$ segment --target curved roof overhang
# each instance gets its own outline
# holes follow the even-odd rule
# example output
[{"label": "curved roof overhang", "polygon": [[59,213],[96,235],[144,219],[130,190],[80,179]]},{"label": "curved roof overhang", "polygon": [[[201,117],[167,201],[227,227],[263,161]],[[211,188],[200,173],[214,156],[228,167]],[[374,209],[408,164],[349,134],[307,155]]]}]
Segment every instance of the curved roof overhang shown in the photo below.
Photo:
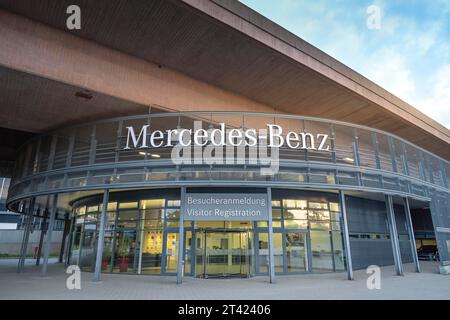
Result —
[{"label": "curved roof overhang", "polygon": [[[0,8],[60,30],[137,58],[164,66],[193,78],[248,98],[283,112],[326,118],[360,124],[393,133],[445,158],[450,160],[450,131],[443,126],[349,68],[257,13],[236,1],[214,0],[113,0],[44,0],[37,2],[22,0],[0,0]],[[72,4],[77,4],[82,8],[83,26],[81,30],[68,31],[66,27],[66,8]]]}]

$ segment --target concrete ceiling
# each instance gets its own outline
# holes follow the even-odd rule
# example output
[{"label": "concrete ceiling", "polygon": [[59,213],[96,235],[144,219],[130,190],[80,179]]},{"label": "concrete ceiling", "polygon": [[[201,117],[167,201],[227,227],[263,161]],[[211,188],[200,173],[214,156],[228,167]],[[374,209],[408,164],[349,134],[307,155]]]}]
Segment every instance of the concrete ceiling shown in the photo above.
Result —
[{"label": "concrete ceiling", "polygon": [[[145,60],[159,64],[273,107],[283,112],[334,119],[366,125],[396,134],[450,160],[450,132],[442,126],[321,52],[276,26],[271,25],[266,19],[234,1],[122,0],[43,0],[30,2],[26,0],[0,0],[0,7],[67,32],[65,9],[72,4],[78,4],[82,12],[82,29],[69,32],[84,38]],[[37,107],[52,102],[65,104],[68,111],[66,115],[57,114],[58,122],[54,126],[69,122],[84,121],[86,117],[97,118],[122,112],[125,104],[127,112],[134,110],[140,112],[141,106],[100,96],[87,103],[74,97],[74,89],[52,81],[34,80],[22,74],[16,76],[7,70],[1,70],[2,88],[5,80],[12,88],[27,85],[29,90],[27,96],[16,92],[9,92],[10,112],[15,112],[28,131],[40,131],[36,125],[25,126],[30,114],[27,105],[35,106],[32,116],[45,122],[48,117],[57,116],[50,106],[43,115]],[[227,10],[236,14],[236,20],[244,14],[251,15],[254,23],[277,31],[279,36],[303,46],[303,51],[316,56],[314,62],[333,64],[338,72],[367,85],[384,99],[400,106],[398,114],[354,92],[306,66],[221,22],[214,12],[204,13],[184,2],[195,3],[206,6],[217,3]],[[406,112],[407,116],[399,116],[400,112]],[[2,99],[6,89],[1,88]],[[423,129],[428,126],[433,130]]]},{"label": "concrete ceiling", "polygon": [[19,128],[32,133],[40,133],[65,126],[105,118],[110,118],[118,116],[147,113],[149,110],[148,106],[141,105],[95,92],[87,91],[81,88],[33,75],[5,68],[0,66],[0,105],[1,109],[0,122],[4,128]]}]

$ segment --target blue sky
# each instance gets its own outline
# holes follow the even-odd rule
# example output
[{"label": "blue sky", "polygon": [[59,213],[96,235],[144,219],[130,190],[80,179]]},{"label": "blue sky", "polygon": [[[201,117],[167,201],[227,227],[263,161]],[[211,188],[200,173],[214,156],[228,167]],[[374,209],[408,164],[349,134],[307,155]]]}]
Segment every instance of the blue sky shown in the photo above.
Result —
[{"label": "blue sky", "polygon": [[[240,0],[245,4],[327,53],[415,107],[450,129],[450,0],[267,0]],[[369,16],[366,9],[371,5],[377,5],[381,10],[381,26],[380,30],[368,28],[366,22]]]}]

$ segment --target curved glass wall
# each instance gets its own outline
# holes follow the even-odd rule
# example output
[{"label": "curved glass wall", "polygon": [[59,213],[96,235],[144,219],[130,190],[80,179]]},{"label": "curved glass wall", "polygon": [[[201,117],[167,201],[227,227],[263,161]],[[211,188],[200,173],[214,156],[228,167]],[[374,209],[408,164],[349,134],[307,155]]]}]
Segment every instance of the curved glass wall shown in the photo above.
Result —
[{"label": "curved glass wall", "polygon": [[[450,175],[450,163],[398,137],[373,129],[334,121],[289,115],[229,112],[195,112],[154,114],[106,120],[65,129],[41,136],[25,144],[20,150],[9,194],[9,204],[29,196],[49,193],[103,188],[107,185],[112,188],[190,184],[212,183],[217,182],[222,184],[240,182],[248,185],[267,184],[274,186],[318,186],[330,189],[386,190],[406,196],[428,197],[426,188],[432,188],[439,192],[449,193]],[[240,154],[233,154],[232,161],[221,164],[187,164],[175,165],[171,160],[172,147],[136,149],[126,149],[128,127],[132,126],[136,131],[148,124],[147,140],[155,130],[162,130],[164,139],[168,138],[168,130],[176,128],[195,129],[194,121],[200,121],[203,129],[219,128],[223,122],[227,129],[267,129],[267,124],[279,125],[283,130],[282,136],[286,141],[286,133],[292,131],[312,136],[327,135],[327,150],[317,150],[318,141],[309,142],[309,146],[316,143],[316,149],[288,148],[285,143],[279,150],[279,171],[272,175],[262,174],[260,169],[265,164],[249,162],[248,156],[253,151],[248,147]],[[223,153],[231,152],[224,146]],[[200,152],[205,152],[206,146]]]},{"label": "curved glass wall", "polygon": [[[107,209],[107,218],[101,267],[102,272],[143,274],[175,274],[177,269],[179,232],[179,214],[180,210],[179,189],[162,189],[133,192],[119,192],[111,193]],[[312,272],[336,272],[345,270],[345,264],[342,243],[340,211],[337,194],[274,189],[272,202],[274,239],[274,261],[276,273],[281,274]],[[196,222],[185,222],[184,229],[185,274],[200,277],[210,277],[228,275],[243,276],[262,275],[268,273],[268,228],[267,221],[252,222],[246,221],[200,221]],[[79,265],[83,271],[94,271],[99,223],[99,215],[102,209],[102,196],[91,196],[73,202],[74,229],[71,238],[70,263]]]}]

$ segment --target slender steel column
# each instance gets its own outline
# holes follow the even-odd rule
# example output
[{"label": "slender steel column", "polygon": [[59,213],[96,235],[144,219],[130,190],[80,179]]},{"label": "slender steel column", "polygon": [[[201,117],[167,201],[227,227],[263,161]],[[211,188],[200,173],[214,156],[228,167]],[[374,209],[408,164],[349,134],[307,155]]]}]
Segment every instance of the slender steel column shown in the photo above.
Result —
[{"label": "slender steel column", "polygon": [[44,278],[47,274],[47,269],[49,256],[51,248],[52,237],[57,209],[58,194],[54,194],[53,197],[53,202],[50,210],[51,210],[49,223],[45,241],[44,254],[42,268],[42,275]]},{"label": "slender steel column", "polygon": [[354,278],[352,266],[352,262],[350,244],[348,225],[346,206],[345,194],[343,190],[339,190],[339,197],[341,212],[342,225],[344,248],[345,255],[346,261],[347,276],[348,280],[353,280]]},{"label": "slender steel column", "polygon": [[29,235],[31,231],[32,227],[34,208],[35,201],[35,197],[33,197],[30,201],[29,207],[28,207],[26,216],[24,232],[23,237],[18,265],[17,272],[19,273],[23,272],[23,267],[24,269],[26,255],[29,239]]},{"label": "slender steel column", "polygon": [[273,232],[272,211],[272,203],[271,205],[272,197],[271,189],[269,186],[267,189],[267,194],[268,204],[267,202],[269,216],[268,220],[268,224],[269,256],[269,268],[268,272],[269,276],[269,282],[274,284],[275,280],[274,259],[274,253]]},{"label": "slender steel column", "polygon": [[107,209],[109,198],[109,188],[104,190],[103,198],[101,215],[100,219],[99,232],[98,236],[97,245],[95,265],[94,277],[93,281],[100,281],[101,268],[103,252],[104,243],[104,239],[106,219]]},{"label": "slender steel column", "polygon": [[183,279],[184,267],[184,215],[185,199],[186,187],[181,187],[180,207],[179,228],[178,254],[177,269],[177,284],[181,284]]},{"label": "slender steel column", "polygon": [[43,214],[43,220],[41,226],[41,230],[39,243],[37,255],[36,260],[36,266],[39,266],[42,253],[42,248],[44,237],[47,231],[47,226],[48,210],[50,195],[47,196],[46,204]]},{"label": "slender steel column", "polygon": [[69,219],[70,221],[70,225],[68,237],[69,237],[68,242],[67,240],[65,259],[65,265],[66,267],[69,265],[71,257],[72,251],[73,238],[74,228],[76,218],[74,217],[73,217]]},{"label": "slender steel column", "polygon": [[59,258],[58,262],[61,263],[63,262],[63,259],[66,246],[66,238],[68,234],[69,228],[69,224],[68,213],[65,214],[64,227],[61,245]]},{"label": "slender steel column", "polygon": [[414,232],[413,227],[411,216],[409,203],[409,199],[407,197],[403,198],[405,214],[406,218],[407,226],[410,242],[412,255],[415,266],[415,271],[419,273],[421,272],[420,267],[415,240]]},{"label": "slender steel column", "polygon": [[36,262],[35,265],[38,266],[39,266],[42,253],[42,248],[44,237],[46,233],[46,229],[48,210],[46,207],[44,210],[44,215],[43,220],[41,226],[40,240],[39,241],[38,250],[36,258]]},{"label": "slender steel column", "polygon": [[385,196],[389,230],[390,228],[390,235],[393,252],[394,259],[396,271],[396,275],[403,275],[403,268],[400,250],[400,248],[397,230],[395,217],[393,204],[393,200],[391,195],[387,195]]}]

